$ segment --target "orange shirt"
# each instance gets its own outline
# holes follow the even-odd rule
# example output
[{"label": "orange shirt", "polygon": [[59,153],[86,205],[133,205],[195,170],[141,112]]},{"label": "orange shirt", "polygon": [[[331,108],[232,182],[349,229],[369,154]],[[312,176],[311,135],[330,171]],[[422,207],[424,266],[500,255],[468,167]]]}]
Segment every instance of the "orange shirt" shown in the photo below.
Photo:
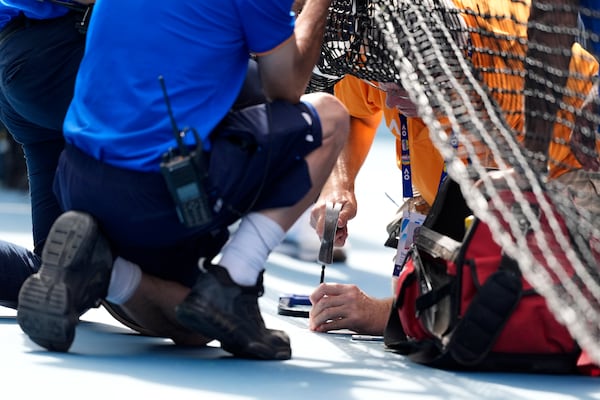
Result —
[{"label": "orange shirt", "polygon": [[[362,118],[379,118],[384,117],[387,126],[396,138],[397,166],[401,167],[400,151],[401,147],[401,125],[398,111],[385,106],[385,92],[371,86],[351,75],[347,75],[344,79],[337,83],[334,89],[336,95],[346,106],[353,117]],[[443,159],[429,138],[429,131],[423,121],[418,118],[407,118],[408,139],[413,184],[427,202],[431,205],[436,195],[444,165]]]},{"label": "orange shirt", "polygon": [[[466,24],[494,33],[497,37],[475,33],[471,33],[470,38],[475,50],[471,57],[471,61],[480,74],[492,97],[503,111],[508,126],[513,129],[519,141],[523,140],[524,121],[523,116],[524,99],[523,94],[524,83],[522,59],[526,53],[525,39],[530,5],[528,1],[522,3],[503,0],[486,1],[476,0],[453,0],[460,9],[470,9],[481,15],[495,15],[499,18],[489,18],[477,17],[467,13],[463,14]],[[385,106],[385,93],[353,76],[348,75],[335,85],[335,94],[346,106],[353,117],[360,118],[385,118],[386,124],[396,139],[396,155],[398,168],[402,165],[400,153],[401,147],[401,125],[398,111]],[[444,165],[442,157],[429,138],[429,130],[420,118],[408,118],[407,122],[412,180],[414,186],[428,203],[432,204],[435,197]],[[569,149],[568,141],[571,131],[566,125],[557,123],[549,151],[551,161],[549,165],[549,178],[557,177],[571,169],[577,169],[581,166]],[[595,59],[575,43],[570,68],[585,77],[594,76],[598,71],[598,64]],[[586,78],[580,79],[570,78],[566,86],[578,93],[588,93],[592,87],[591,79]],[[583,102],[582,98],[573,96],[564,100],[579,109]],[[558,117],[572,121],[575,117],[562,109]],[[492,55],[476,49],[494,49],[497,55]],[[516,57],[506,57],[511,53]]]},{"label": "orange shirt", "polygon": [[[584,99],[585,94],[589,94],[593,83],[587,77],[598,75],[599,65],[595,58],[576,43],[572,49],[573,54],[571,58],[570,66],[570,70],[579,72],[583,78],[570,77],[567,82],[567,93],[572,93],[569,95],[565,95],[563,101],[567,104],[571,105],[576,109],[581,109]],[[554,137],[549,149],[550,161],[549,170],[550,168],[549,178],[555,178],[570,170],[576,169],[580,169],[581,165],[572,152],[568,144],[571,133],[571,129],[564,123],[556,122],[554,132]],[[573,113],[566,110],[560,110],[557,114],[559,122],[563,119],[570,123],[574,123],[575,117]],[[600,141],[596,140],[596,150],[600,155]]]},{"label": "orange shirt", "polygon": [[[522,61],[526,54],[527,23],[529,16],[530,1],[516,2],[501,0],[488,1],[474,0],[453,0],[459,8],[474,12],[462,14],[468,26],[472,26],[487,32],[492,32],[503,39],[484,34],[471,33],[470,38],[473,46],[477,49],[492,49],[494,54],[481,51],[473,51],[472,63],[479,72],[493,98],[504,112],[504,117],[508,124],[514,131],[519,141],[523,140],[524,120],[523,116],[524,104],[523,90],[524,86],[524,67]],[[582,107],[584,97],[592,88],[592,77],[598,73],[598,64],[595,58],[578,44],[572,46],[572,55],[570,65],[571,76],[567,82],[567,88],[580,96],[565,96],[562,101],[578,110]],[[555,178],[570,170],[581,168],[581,164],[575,158],[568,145],[571,129],[568,124],[557,122],[554,128],[554,134],[549,149],[549,179]],[[565,110],[557,112],[559,122],[561,118],[572,123],[575,115]],[[497,16],[497,18],[486,18],[482,16]],[[596,145],[600,149],[600,142]]]}]

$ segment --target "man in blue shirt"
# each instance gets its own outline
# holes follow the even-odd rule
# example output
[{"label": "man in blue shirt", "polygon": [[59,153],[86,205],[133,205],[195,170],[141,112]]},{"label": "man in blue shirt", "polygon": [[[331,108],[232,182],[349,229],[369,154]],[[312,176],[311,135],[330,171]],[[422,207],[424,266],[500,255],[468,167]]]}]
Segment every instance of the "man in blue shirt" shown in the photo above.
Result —
[{"label": "man in blue shirt", "polygon": [[[94,0],[60,1],[0,0],[0,121],[7,126],[10,133],[22,147],[25,153],[32,209],[33,251],[6,241],[0,241],[0,305],[16,309],[19,291],[24,281],[41,267],[41,255],[50,227],[61,213],[61,209],[53,192],[52,187],[59,156],[64,147],[62,126],[66,112],[72,98],[77,70],[84,52],[85,30]],[[143,333],[161,334],[161,330],[153,331],[133,323],[116,305],[104,301],[104,306],[118,320],[131,328]],[[117,257],[116,262],[127,262]]]},{"label": "man in blue shirt", "polygon": [[[72,96],[77,68],[84,52],[85,37],[75,26],[83,20],[85,7],[72,3],[72,9],[50,2],[26,0],[0,0],[0,120],[14,138],[23,148],[26,160],[31,201],[33,237],[33,252],[11,243],[0,241],[0,304],[16,308],[18,292],[24,280],[38,269],[41,263],[40,257],[50,226],[62,212],[52,191],[52,184],[59,156],[64,147],[62,124]],[[89,0],[78,0],[81,4],[94,2]]]},{"label": "man in blue shirt", "polygon": [[[284,332],[265,328],[258,306],[266,258],[301,213],[315,200],[347,137],[350,119],[344,106],[328,93],[303,95],[319,54],[330,0],[307,0],[297,19],[292,11],[292,0],[256,0],[228,1],[215,7],[213,1],[189,2],[178,0],[163,2],[104,0],[96,4],[88,32],[86,52],[77,77],[74,97],[64,123],[65,145],[54,186],[60,203],[66,212],[54,224],[42,256],[42,269],[26,281],[19,296],[18,322],[31,339],[50,350],[68,351],[78,317],[105,296],[123,307],[137,321],[160,318],[187,328],[199,344],[217,339],[225,350],[240,358],[287,359],[291,357],[289,338]],[[245,81],[250,59],[255,57],[257,70],[266,99],[254,104],[235,102]],[[117,256],[133,262],[111,270],[112,259]],[[240,219],[239,228],[230,239],[228,227]],[[212,261],[219,254],[218,266]]]}]

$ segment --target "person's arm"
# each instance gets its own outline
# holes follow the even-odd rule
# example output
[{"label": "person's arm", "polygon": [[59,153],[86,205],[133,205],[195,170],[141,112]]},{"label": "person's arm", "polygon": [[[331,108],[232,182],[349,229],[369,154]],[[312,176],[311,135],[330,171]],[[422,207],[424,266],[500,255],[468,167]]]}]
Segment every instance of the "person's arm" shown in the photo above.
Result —
[{"label": "person's arm", "polygon": [[318,332],[325,332],[333,330],[348,329],[360,334],[375,335],[379,336],[383,334],[389,315],[393,300],[393,298],[379,299],[369,296],[354,284],[323,283],[310,296],[312,307],[309,317],[309,329]]},{"label": "person's arm", "polygon": [[329,177],[322,189],[320,195],[311,212],[311,225],[315,228],[318,235],[322,237],[324,226],[326,201],[342,204],[338,220],[338,228],[335,239],[335,246],[343,246],[348,236],[347,222],[356,216],[357,210],[357,205],[354,188],[356,178],[370,150],[381,119],[380,113],[361,118],[352,117],[349,137],[337,160]]},{"label": "person's arm", "polygon": [[300,13],[306,2],[306,0],[295,0],[292,6],[292,11],[297,15]]},{"label": "person's arm", "polygon": [[302,9],[296,21],[294,33],[291,38],[272,51],[266,54],[258,55],[257,59],[261,73],[261,77],[266,95],[272,99],[281,99],[296,103],[305,92],[313,70],[319,58],[329,7],[331,0],[307,0]]},{"label": "person's arm", "polygon": [[[575,115],[575,123],[569,141],[570,148],[573,154],[584,170],[591,171],[600,171],[600,157],[597,150],[597,137],[592,133],[598,130],[598,126],[596,122],[585,116],[588,115],[593,115],[597,110],[594,98],[598,97],[598,83],[596,83],[588,94],[581,108],[582,112]],[[584,129],[593,134],[585,134]]]},{"label": "person's arm", "polygon": [[[558,54],[548,54],[546,48],[569,50],[576,39],[575,34],[550,32],[542,30],[539,26],[563,26],[573,28],[577,28],[577,6],[578,0],[567,0],[572,7],[570,12],[564,11],[560,6],[565,4],[564,0],[532,0],[527,33],[529,44],[527,54],[527,72],[524,83],[526,91],[534,94],[525,97],[525,133],[524,146],[531,154],[533,165],[539,172],[546,173],[547,169],[548,153],[556,119],[556,115],[562,98],[561,91],[566,84],[567,76],[548,73],[546,69],[550,66],[554,69],[565,72],[569,70],[570,54],[565,52]],[[548,96],[554,97],[557,101],[547,101]],[[551,88],[544,80],[549,80],[553,84]]]}]

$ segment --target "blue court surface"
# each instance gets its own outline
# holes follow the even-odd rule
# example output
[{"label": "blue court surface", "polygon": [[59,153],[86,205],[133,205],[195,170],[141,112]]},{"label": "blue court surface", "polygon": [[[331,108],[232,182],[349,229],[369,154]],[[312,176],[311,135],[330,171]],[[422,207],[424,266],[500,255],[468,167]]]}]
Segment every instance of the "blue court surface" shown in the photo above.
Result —
[{"label": "blue court surface", "polygon": [[[175,348],[168,340],[138,336],[115,320],[100,307],[83,315],[70,353],[50,353],[37,346],[24,335],[16,322],[14,310],[0,307],[0,382],[4,398],[43,399],[224,399],[303,399],[431,400],[436,399],[526,399],[545,400],[600,399],[600,380],[588,377],[485,373],[464,373],[436,370],[415,364],[401,356],[385,351],[382,342],[353,340],[349,331],[324,334],[309,332],[305,318],[277,315],[278,296],[283,293],[309,294],[319,281],[320,264],[300,261],[275,252],[269,259],[265,276],[266,291],[260,303],[267,326],[288,331],[292,341],[293,359],[282,362],[239,360],[232,358],[214,342],[206,349]],[[368,293],[377,297],[387,297],[390,293],[389,279],[394,251],[383,247],[386,236],[385,226],[397,208],[390,198],[400,203],[399,172],[395,175],[394,141],[389,133],[382,130],[358,179],[359,216],[349,226],[351,238],[347,262],[329,266],[326,271],[326,281],[357,284]],[[30,246],[30,223],[27,194],[0,190],[0,238]]]}]

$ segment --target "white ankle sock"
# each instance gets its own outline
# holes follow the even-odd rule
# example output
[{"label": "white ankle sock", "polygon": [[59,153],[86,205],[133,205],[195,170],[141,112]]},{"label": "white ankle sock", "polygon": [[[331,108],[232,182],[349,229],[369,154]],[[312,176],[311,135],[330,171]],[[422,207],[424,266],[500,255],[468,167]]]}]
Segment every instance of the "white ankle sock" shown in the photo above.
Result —
[{"label": "white ankle sock", "polygon": [[281,243],[284,237],[285,233],[281,226],[271,219],[259,213],[254,212],[247,215],[243,218],[237,230],[232,236],[228,243],[222,248],[222,255],[219,264],[227,270],[235,283],[244,286],[251,286],[255,285],[259,275],[264,268],[264,264],[272,249]]},{"label": "white ankle sock", "polygon": [[141,280],[142,274],[141,270],[138,265],[131,262],[120,257],[117,257],[114,262],[106,300],[114,304],[121,305],[125,303],[133,294],[138,287]]}]

